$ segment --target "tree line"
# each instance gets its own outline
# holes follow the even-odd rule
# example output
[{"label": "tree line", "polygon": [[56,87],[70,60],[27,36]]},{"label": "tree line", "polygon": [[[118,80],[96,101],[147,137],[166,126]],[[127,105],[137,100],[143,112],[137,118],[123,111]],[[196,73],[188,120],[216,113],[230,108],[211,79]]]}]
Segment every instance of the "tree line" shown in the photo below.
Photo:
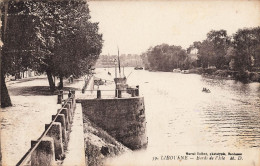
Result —
[{"label": "tree line", "polygon": [[191,61],[185,49],[184,50],[181,46],[177,46],[165,44],[161,44],[154,47],[150,47],[146,52],[141,55],[141,57],[145,66],[145,69],[148,69],[158,71],[171,71],[175,68],[189,68]]},{"label": "tree line", "polygon": [[[175,68],[188,69],[200,67],[205,68],[215,68],[221,70],[230,70],[237,71],[241,73],[248,71],[260,71],[260,27],[256,27],[254,28],[248,28],[240,29],[234,34],[230,36],[228,35],[226,30],[212,30],[208,32],[205,40],[201,41],[195,41],[190,47],[185,50],[179,46],[170,46],[166,44],[157,45],[157,46],[149,48],[146,52],[141,55],[146,68],[153,70],[170,71]],[[197,51],[197,58],[195,62],[191,57],[191,53],[195,48]]]},{"label": "tree line", "polygon": [[2,22],[1,33],[3,44],[1,52],[1,106],[3,107],[12,105],[5,84],[5,78],[6,74],[13,74],[30,69],[42,73],[46,72],[51,92],[55,90],[54,76],[59,77],[61,88],[63,85],[63,78],[67,78],[71,75],[78,77],[87,74],[98,58],[102,48],[102,35],[98,31],[98,23],[94,23],[90,21],[90,13],[87,2],[83,0],[70,0],[62,1],[40,0],[30,0],[26,1],[6,1],[1,3]]}]

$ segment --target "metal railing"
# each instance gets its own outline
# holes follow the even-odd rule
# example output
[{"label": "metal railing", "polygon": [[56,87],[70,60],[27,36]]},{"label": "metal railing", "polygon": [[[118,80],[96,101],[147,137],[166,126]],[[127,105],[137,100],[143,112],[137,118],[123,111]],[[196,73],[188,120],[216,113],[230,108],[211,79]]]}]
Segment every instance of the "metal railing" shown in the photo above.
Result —
[{"label": "metal railing", "polygon": [[[19,166],[28,165],[28,162],[31,162],[27,160],[31,157],[31,156],[34,151],[39,145],[41,142],[43,138],[44,137],[45,137],[51,128],[53,124],[56,120],[59,114],[61,113],[62,109],[64,109],[65,108],[67,103],[68,103],[70,99],[74,100],[75,96],[75,94],[72,94],[70,98],[69,96],[68,98],[63,105],[62,108],[60,108],[57,112],[57,113],[54,118],[51,122],[49,126],[42,134],[37,140],[37,143],[26,152],[26,153],[16,165],[17,166]],[[73,110],[74,108],[75,103],[73,103]]]},{"label": "metal railing", "polygon": [[[85,92],[91,92],[91,93],[87,93],[83,96],[81,97],[94,98],[100,99],[105,97],[106,98],[123,98],[128,97],[126,98],[133,97],[138,97],[139,95],[139,88],[128,88],[126,89],[117,89],[113,90],[109,89],[99,89],[89,90],[85,90]],[[96,92],[97,93],[92,93],[94,92]]]}]

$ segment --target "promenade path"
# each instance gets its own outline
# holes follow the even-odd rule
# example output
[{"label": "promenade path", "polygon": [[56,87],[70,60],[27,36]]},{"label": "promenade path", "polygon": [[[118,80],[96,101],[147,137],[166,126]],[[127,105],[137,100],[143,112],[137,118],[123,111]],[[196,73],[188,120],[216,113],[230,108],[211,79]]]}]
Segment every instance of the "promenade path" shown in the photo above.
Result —
[{"label": "promenade path", "polygon": [[[7,108],[1,109],[1,140],[2,160],[2,164],[7,166],[16,165],[17,163],[29,149],[31,145],[31,140],[35,140],[38,139],[45,129],[45,124],[49,124],[51,121],[51,116],[57,113],[57,109],[61,108],[61,104],[57,104],[57,94],[52,94],[49,90],[47,76],[41,75],[42,76],[37,76],[14,81],[8,81],[7,86],[12,102],[13,106]],[[113,81],[113,76],[109,76],[106,72],[98,72],[95,75],[96,78],[100,78],[106,80],[106,84],[99,86],[88,85],[87,91],[82,95],[82,88],[84,84],[84,77],[77,79],[71,84],[66,80],[64,80],[64,97],[67,98],[67,93],[70,88],[76,91],[76,98],[96,98],[97,94],[96,90],[99,89],[102,91],[102,98],[111,98],[115,97],[115,85]],[[67,152],[68,158],[74,152],[72,147],[71,152]],[[128,93],[122,93],[122,97],[129,97]],[[64,164],[71,162],[68,159]],[[56,79],[56,83],[58,83],[59,79]],[[94,92],[89,90],[94,88]],[[76,125],[80,126],[82,124],[78,123]]]},{"label": "promenade path", "polygon": [[[49,93],[49,90],[47,76],[43,76],[31,77],[16,81],[7,82],[7,86],[12,102],[13,106],[7,108],[1,109],[1,141],[2,161],[2,165],[12,166],[17,164],[17,163],[28,150],[31,145],[31,140],[35,140],[40,137],[44,130],[46,124],[51,123],[51,116],[57,113],[57,109],[61,108],[61,104],[57,104],[57,95]],[[80,91],[84,83],[84,79],[82,78],[80,79],[75,79],[73,84],[69,84],[67,80],[64,80],[64,92],[65,92],[72,88],[78,92]],[[67,98],[65,93],[65,98]]]}]

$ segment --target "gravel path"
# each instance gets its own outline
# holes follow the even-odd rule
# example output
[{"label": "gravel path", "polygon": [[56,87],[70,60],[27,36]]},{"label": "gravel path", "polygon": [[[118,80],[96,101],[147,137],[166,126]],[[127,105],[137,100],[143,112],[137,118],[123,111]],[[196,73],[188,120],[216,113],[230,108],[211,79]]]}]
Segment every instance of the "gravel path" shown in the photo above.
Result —
[{"label": "gravel path", "polygon": [[[45,124],[51,123],[51,116],[57,113],[57,109],[61,107],[57,102],[57,96],[52,94],[49,92],[48,83],[46,76],[38,76],[33,78],[16,81],[11,81],[7,83],[7,85],[9,92],[13,105],[12,107],[1,109],[1,136],[2,164],[8,166],[16,165],[17,163],[28,150],[31,145],[31,140],[39,138],[44,130]],[[65,91],[72,88],[76,90],[80,90],[83,83],[83,79],[75,80],[73,84],[69,84],[67,80],[64,81]]]}]

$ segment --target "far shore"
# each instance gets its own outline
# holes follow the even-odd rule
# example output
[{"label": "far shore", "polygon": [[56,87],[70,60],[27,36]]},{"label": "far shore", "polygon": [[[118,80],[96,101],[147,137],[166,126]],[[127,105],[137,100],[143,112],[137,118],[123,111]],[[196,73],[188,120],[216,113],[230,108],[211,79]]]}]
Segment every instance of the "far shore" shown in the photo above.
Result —
[{"label": "far shore", "polygon": [[[189,72],[184,74],[199,74],[205,77],[215,79],[220,79],[233,80],[240,81],[244,83],[256,82],[260,82],[260,72],[256,72],[242,71],[238,72],[240,71],[224,70],[219,70],[215,68],[195,68],[186,70],[185,71]],[[161,71],[148,69],[150,70],[148,71],[153,72],[173,72],[171,71]],[[149,70],[147,69],[145,69],[145,70]],[[184,71],[183,69],[182,71]]]}]

